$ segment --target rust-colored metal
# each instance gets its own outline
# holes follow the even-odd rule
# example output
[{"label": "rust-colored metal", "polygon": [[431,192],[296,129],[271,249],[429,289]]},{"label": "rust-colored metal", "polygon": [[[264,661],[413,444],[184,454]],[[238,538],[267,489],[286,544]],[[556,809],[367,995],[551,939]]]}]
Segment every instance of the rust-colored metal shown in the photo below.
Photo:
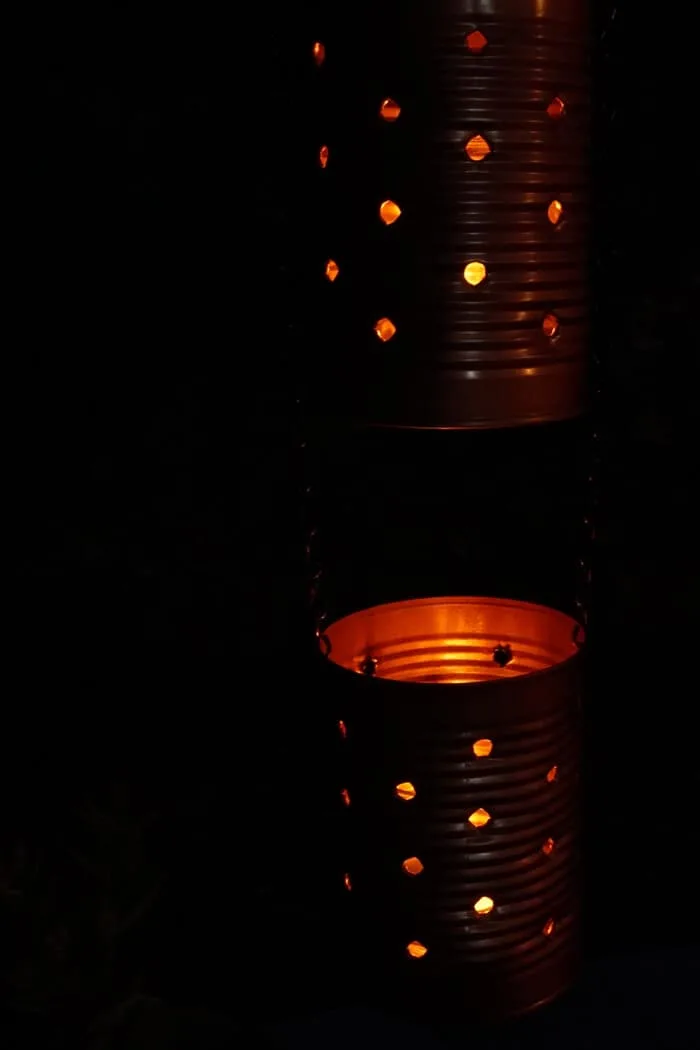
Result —
[{"label": "rust-colored metal", "polygon": [[[367,951],[401,998],[449,1013],[487,1020],[521,1013],[562,993],[577,972],[579,891],[577,882],[580,648],[584,636],[571,618],[542,606],[494,599],[452,597],[395,603],[358,612],[329,626],[331,694],[340,702],[348,736],[341,741],[346,763],[343,773],[354,804],[338,816],[347,822],[347,870],[352,874],[352,903]],[[513,658],[502,667],[493,654],[508,645]],[[369,657],[377,663],[371,677],[360,670]]]},{"label": "rust-colored metal", "polygon": [[[344,281],[324,284],[325,302],[322,311],[323,376],[338,413],[364,424],[425,428],[494,428],[574,418],[585,410],[587,398],[586,356],[588,295],[588,0],[439,0],[418,4],[386,0],[354,5],[351,19],[342,6],[325,14],[328,55],[317,91],[323,113],[319,142],[328,142],[333,160],[319,178],[325,258],[337,259]],[[379,206],[388,199],[399,205],[401,218],[387,225],[379,219]],[[377,340],[373,326],[388,317],[396,330],[390,341]],[[401,114],[390,123],[378,112],[385,98],[395,99]]]}]

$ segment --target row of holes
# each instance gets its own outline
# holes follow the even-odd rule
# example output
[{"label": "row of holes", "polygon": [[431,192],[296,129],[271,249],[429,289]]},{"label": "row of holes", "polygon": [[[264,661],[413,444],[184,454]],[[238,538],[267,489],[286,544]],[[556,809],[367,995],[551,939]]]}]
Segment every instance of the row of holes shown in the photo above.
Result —
[{"label": "row of holes", "polygon": [[[418,856],[413,856],[405,859],[401,863],[401,867],[404,873],[412,877],[419,876],[425,870],[425,866]],[[485,810],[481,809],[471,815],[469,819],[476,827],[482,826],[481,821],[484,825],[491,819],[489,814]],[[550,856],[554,853],[556,845],[555,841],[550,835],[540,847],[540,851],[546,856]],[[346,884],[346,889],[351,890],[350,878],[349,874],[345,876]]]},{"label": "row of holes", "polygon": [[[472,743],[472,751],[476,758],[488,758],[493,753],[493,741],[488,738],[481,738]],[[404,860],[401,865],[402,871],[412,877],[417,877],[425,870],[425,866],[417,855]],[[407,802],[416,798],[417,792],[414,785],[408,781],[397,784],[394,789],[394,797]],[[486,916],[494,910],[495,904],[493,899],[485,895],[474,901],[473,910],[477,916]],[[476,829],[486,826],[492,818],[489,812],[482,807],[469,814],[468,821]],[[406,948],[407,954],[413,958],[421,958],[429,951],[420,941],[412,941]],[[554,852],[556,844],[552,837],[548,837],[541,847],[541,852],[546,856],[551,856]],[[547,772],[545,778],[548,783],[552,783],[558,779],[558,767],[555,763]],[[555,927],[555,919],[549,918],[542,931],[545,936],[551,936]],[[342,738],[346,740],[348,733],[346,723],[342,719],[338,723],[338,729]],[[347,788],[341,790],[341,797],[345,806],[351,806],[351,798]],[[345,873],[343,878],[345,889],[352,891],[352,880],[349,873]]]},{"label": "row of holes", "polygon": [[[465,151],[469,159],[477,163],[482,161],[492,152],[492,148],[487,140],[480,133],[470,137],[465,144]],[[401,111],[398,103],[391,99],[385,99],[380,108],[380,114],[384,115],[387,108],[396,115],[391,118],[384,117],[391,122],[397,119]],[[330,152],[327,145],[322,145],[319,151],[319,164],[322,169],[327,168],[330,157]],[[555,103],[564,104],[557,97],[547,108],[547,113]]]},{"label": "row of holes", "polygon": [[[412,782],[401,782],[394,787],[394,796],[403,801],[411,801],[416,797],[417,792]],[[479,808],[470,814],[467,819],[476,828],[485,826],[491,819],[491,815],[484,808]],[[558,779],[558,766],[554,765],[548,771],[545,777],[546,782],[552,783]],[[351,803],[351,798],[348,789],[344,788],[341,792],[341,796],[345,805],[349,807]]]},{"label": "row of holes", "polygon": [[[479,30],[474,30],[467,35],[465,39],[465,46],[470,52],[478,54],[484,50],[488,43],[486,36]],[[320,42],[315,42],[313,46],[313,54],[316,64],[320,67],[324,63],[326,56],[326,50],[324,44]]]},{"label": "row of holes", "polygon": [[[465,36],[465,47],[473,54],[479,54],[484,51],[488,44],[488,39],[480,30],[476,29]],[[317,66],[322,66],[325,61],[326,55],[326,50],[325,46],[322,42],[318,41],[313,44],[312,53]],[[558,99],[559,104],[550,115],[554,118],[558,118],[564,115],[564,103]]]},{"label": "row of holes", "polygon": [[[397,203],[391,200],[384,200],[379,207],[379,214],[380,218],[385,225],[392,225],[398,220],[402,213],[401,209]],[[546,213],[549,221],[552,225],[556,225],[560,222],[564,210],[561,201],[553,199],[547,207]],[[477,280],[469,283],[479,283]]]},{"label": "row of holes", "polygon": [[[474,162],[482,162],[491,152],[491,146],[481,134],[470,137],[465,146],[466,155]],[[482,284],[487,276],[487,269],[483,261],[473,260],[466,264],[463,272],[464,282],[473,287]],[[380,219],[388,226],[396,222],[401,214],[401,208],[393,200],[385,200],[379,207]],[[389,318],[383,317],[372,327],[379,340],[386,343],[396,335],[397,328]],[[385,98],[379,108],[379,115],[386,121],[392,123],[399,119],[401,106],[393,98]],[[488,44],[488,40],[480,30],[474,30],[465,37],[465,45],[471,53],[480,54]],[[552,341],[559,335],[560,323],[556,315],[548,312],[544,317],[541,325],[544,335]],[[546,107],[546,114],[553,120],[561,119],[566,113],[565,103],[559,96],[555,96]],[[560,223],[564,210],[561,201],[553,199],[548,206],[546,214],[550,223],[555,226]],[[329,281],[334,282],[341,272],[335,260],[329,259],[326,264],[325,275]],[[322,42],[316,42],[313,46],[313,55],[317,65],[321,67],[326,57],[326,49]],[[324,144],[319,151],[319,161],[321,168],[326,169],[329,159],[329,149]]]},{"label": "row of holes", "polygon": [[[373,326],[376,337],[382,342],[387,342],[397,334],[396,324],[388,317],[380,317]],[[546,313],[542,320],[542,331],[548,339],[555,339],[560,329],[559,319],[556,314]],[[469,262],[464,271],[466,279],[469,270],[469,276],[475,276],[479,274],[484,274],[479,279],[483,280],[486,272],[483,262]],[[331,272],[338,271],[338,265],[331,258],[326,264],[326,276],[328,276],[328,268],[331,268]],[[336,277],[328,277],[332,281]]]},{"label": "row of holes", "polygon": [[[488,738],[480,738],[472,743],[472,751],[476,758],[482,758],[488,757],[492,754],[493,748],[493,741]],[[348,731],[346,723],[340,719],[337,724],[338,731],[342,739],[347,739]]]},{"label": "row of holes", "polygon": [[[423,958],[428,952],[428,948],[420,941],[414,940],[409,943],[406,947],[406,952],[409,957],[415,959]],[[487,914],[492,908],[488,906],[491,898],[483,897],[475,904],[474,909],[477,915]],[[547,921],[542,929],[542,934],[547,937],[551,936],[555,932],[555,919],[550,917]],[[488,910],[481,911],[477,911],[477,905],[481,905]]]},{"label": "row of holes", "polygon": [[[480,30],[476,29],[466,35],[465,40],[465,46],[472,54],[479,54],[485,49],[488,44],[488,39]],[[324,44],[320,42],[316,42],[313,46],[313,54],[316,64],[320,67],[324,63],[326,56],[326,50]]]}]

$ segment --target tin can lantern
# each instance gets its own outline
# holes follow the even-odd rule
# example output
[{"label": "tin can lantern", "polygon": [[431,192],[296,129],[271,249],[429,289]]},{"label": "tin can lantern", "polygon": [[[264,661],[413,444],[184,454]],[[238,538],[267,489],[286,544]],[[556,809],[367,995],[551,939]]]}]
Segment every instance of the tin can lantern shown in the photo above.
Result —
[{"label": "tin can lantern", "polygon": [[325,369],[337,377],[334,412],[355,422],[389,426],[441,428],[515,427],[576,417],[586,409],[588,316],[589,50],[586,0],[443,0],[428,4],[382,3],[353,5],[352,18],[325,5],[319,15],[319,40],[310,48],[316,76],[318,198],[321,212],[323,254],[317,269],[325,294],[316,328]]},{"label": "tin can lantern", "polygon": [[[424,431],[459,431],[454,440],[488,442],[492,431],[501,457],[518,448],[526,431],[548,431],[538,456],[588,412],[588,10],[584,0],[437,0],[427,5],[384,0],[343,12],[319,8],[317,40],[309,46],[318,119],[317,168],[320,240],[316,349],[324,361],[314,389],[323,414],[351,434],[368,430],[399,435]],[[387,582],[385,602],[361,604],[316,624],[343,759],[336,805],[347,837],[347,862],[337,885],[373,932],[371,951],[385,976],[409,998],[482,1020],[509,1018],[554,998],[573,981],[579,958],[578,811],[583,613],[581,600],[565,611],[524,593],[516,580],[460,580],[460,590],[424,593],[411,577],[410,567]],[[516,535],[525,506],[521,495],[504,518]],[[372,464],[346,471],[351,487]]]}]

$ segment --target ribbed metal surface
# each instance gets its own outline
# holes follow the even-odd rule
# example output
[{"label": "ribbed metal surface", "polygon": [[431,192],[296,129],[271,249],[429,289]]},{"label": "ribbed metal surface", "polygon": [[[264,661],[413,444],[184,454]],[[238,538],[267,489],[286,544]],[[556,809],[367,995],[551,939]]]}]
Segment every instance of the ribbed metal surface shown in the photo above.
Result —
[{"label": "ribbed metal surface", "polygon": [[[379,657],[374,678],[348,671],[368,652],[362,643],[350,659],[341,639],[343,620],[329,629],[334,654],[345,666],[329,664],[333,693],[342,721],[343,784],[350,806],[339,796],[339,818],[347,823],[347,868],[352,888],[347,898],[383,978],[395,984],[396,995],[485,1019],[520,1013],[562,992],[575,974],[578,952],[577,841],[578,837],[579,657],[573,620],[533,605],[542,629],[549,612],[554,629],[548,645],[545,631],[511,633],[514,661],[502,670],[492,662],[491,680],[449,686],[381,678],[382,671],[394,673]],[[520,652],[544,654],[539,664],[551,664],[533,675],[517,663]],[[413,877],[401,869],[404,859],[418,857],[424,869]],[[416,940],[428,949],[422,959],[410,958],[406,947]],[[395,786],[410,783],[416,796],[406,801],[396,797]],[[478,739],[492,742],[491,754],[476,757],[473,746]],[[474,904],[485,896],[495,905],[489,914],[477,915]],[[490,818],[482,827],[472,826],[468,816],[484,809]],[[487,622],[483,640],[491,637]]]},{"label": "ribbed metal surface", "polygon": [[[412,5],[387,0],[377,8],[361,4],[351,19],[319,21],[327,56],[318,71],[319,145],[328,145],[328,165],[316,171],[325,255],[340,267],[332,283],[322,276],[326,258],[318,260],[324,296],[318,317],[324,379],[330,378],[337,411],[365,423],[414,427],[497,427],[570,418],[585,410],[587,325],[588,39],[585,1],[517,0],[458,4],[448,0]],[[471,260],[485,264],[486,280],[472,288],[464,279],[464,269]],[[465,144],[479,134],[491,148],[484,160],[469,160]],[[402,215],[388,227],[379,219],[379,206],[386,199],[398,203]],[[378,112],[384,98],[392,98],[402,107],[398,119],[387,123]],[[385,343],[372,330],[381,318],[389,318],[397,332]],[[465,46],[466,35],[477,28],[488,41],[477,54]],[[543,318],[554,313],[560,327],[554,339],[543,333]],[[546,108],[555,97],[565,102],[565,116],[553,120]],[[562,204],[561,221],[551,224],[546,211],[553,200]]]}]

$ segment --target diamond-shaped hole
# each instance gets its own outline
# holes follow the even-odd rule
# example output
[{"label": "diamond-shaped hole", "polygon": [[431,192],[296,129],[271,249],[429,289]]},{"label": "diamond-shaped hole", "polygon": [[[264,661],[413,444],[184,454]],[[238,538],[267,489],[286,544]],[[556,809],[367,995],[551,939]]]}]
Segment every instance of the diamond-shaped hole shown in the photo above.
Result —
[{"label": "diamond-shaped hole", "polygon": [[426,946],[419,941],[415,940],[408,944],[406,949],[407,953],[411,958],[418,959],[422,958],[427,954],[428,950]]},{"label": "diamond-shaped hole", "polygon": [[328,147],[324,145],[321,148],[319,152],[319,162],[320,166],[324,169],[327,167],[329,156],[329,152]]},{"label": "diamond-shaped hole", "polygon": [[397,102],[391,98],[385,98],[381,104],[379,112],[381,117],[388,122],[395,122],[398,118],[401,112],[401,108]]},{"label": "diamond-shaped hole", "polygon": [[416,876],[421,874],[425,867],[418,857],[413,856],[404,860],[402,863],[402,868],[405,873],[411,876]]},{"label": "diamond-shaped hole", "polygon": [[487,738],[483,738],[474,742],[472,749],[475,756],[478,757],[488,757],[491,753],[493,749],[493,742]]},{"label": "diamond-shaped hole", "polygon": [[557,225],[561,220],[563,213],[563,204],[558,200],[554,199],[550,203],[547,210],[547,215],[549,222],[553,225]]},{"label": "diamond-shaped hole", "polygon": [[414,785],[410,782],[401,782],[395,786],[394,793],[396,797],[404,801],[408,801],[414,799],[417,793]]},{"label": "diamond-shaped hole", "polygon": [[465,45],[470,52],[477,54],[481,52],[486,46],[488,42],[487,37],[479,30],[477,29],[470,32],[465,39]]},{"label": "diamond-shaped hole", "polygon": [[546,337],[552,339],[556,337],[560,329],[560,322],[554,313],[549,313],[544,316],[542,323],[542,331]]},{"label": "diamond-shaped hole", "polygon": [[548,105],[546,111],[550,119],[557,120],[562,118],[566,112],[566,106],[564,101],[560,96],[555,96]]},{"label": "diamond-shaped hole", "polygon": [[380,205],[379,212],[380,218],[385,225],[391,225],[397,221],[401,214],[401,209],[393,200],[386,200]]},{"label": "diamond-shaped hole", "polygon": [[491,819],[491,815],[483,808],[479,808],[471,813],[467,819],[474,828],[480,828],[486,826]]},{"label": "diamond-shaped hole", "polygon": [[463,275],[465,282],[472,286],[476,286],[483,282],[487,274],[486,268],[483,262],[479,261],[470,261],[465,267]]},{"label": "diamond-shaped hole", "polygon": [[467,142],[465,146],[465,150],[469,158],[473,161],[477,162],[481,161],[491,152],[491,148],[489,144],[483,136],[478,134],[471,137]]},{"label": "diamond-shaped hole", "polygon": [[479,916],[487,915],[494,909],[494,903],[493,899],[487,896],[481,896],[474,904],[474,910]]},{"label": "diamond-shaped hole", "polygon": [[325,268],[325,276],[330,282],[334,282],[340,272],[338,264],[333,259],[329,259]]},{"label": "diamond-shaped hole", "polygon": [[379,339],[383,342],[388,342],[395,334],[397,330],[395,326],[389,318],[381,318],[374,326],[374,330]]}]

